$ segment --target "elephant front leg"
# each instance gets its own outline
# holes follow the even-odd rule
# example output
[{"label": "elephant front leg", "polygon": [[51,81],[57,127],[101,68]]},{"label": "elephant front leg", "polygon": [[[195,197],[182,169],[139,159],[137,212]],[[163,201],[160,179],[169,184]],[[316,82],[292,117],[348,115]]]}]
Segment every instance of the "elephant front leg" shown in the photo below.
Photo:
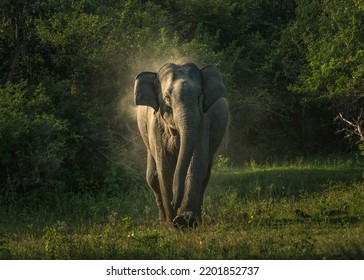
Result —
[{"label": "elephant front leg", "polygon": [[146,179],[149,186],[152,190],[155,197],[156,203],[159,210],[159,219],[162,223],[166,221],[166,217],[163,205],[160,187],[156,165],[154,158],[153,158],[149,152],[148,151],[147,160],[147,164]]},{"label": "elephant front leg", "polygon": [[203,181],[202,184],[199,196],[199,200],[197,206],[196,218],[198,222],[201,222],[202,210],[202,208],[204,196],[205,191],[209,181],[211,174],[212,164],[211,162],[208,166],[207,175]]},{"label": "elephant front leg", "polygon": [[209,181],[205,179],[207,178],[208,172],[207,164],[200,160],[196,157],[192,162],[186,182],[186,189],[183,201],[181,206],[178,210],[177,216],[174,221],[175,226],[185,228],[198,226],[196,225],[201,222],[201,212],[202,202],[201,198],[206,187],[207,186],[203,183]]},{"label": "elephant front leg", "polygon": [[186,180],[186,185],[185,192],[182,204],[178,211],[177,216],[175,220],[175,225],[182,227],[194,227],[201,222],[201,217],[202,197],[206,187],[210,173],[209,163],[208,156],[208,138],[206,134],[202,133],[195,151],[191,161]]},{"label": "elephant front leg", "polygon": [[163,153],[162,154],[157,162],[157,169],[160,188],[161,200],[165,215],[165,222],[172,222],[175,216],[176,216],[176,212],[173,208],[171,204],[173,197],[172,187],[173,183],[173,176],[175,169],[176,165],[176,161],[171,157]]}]

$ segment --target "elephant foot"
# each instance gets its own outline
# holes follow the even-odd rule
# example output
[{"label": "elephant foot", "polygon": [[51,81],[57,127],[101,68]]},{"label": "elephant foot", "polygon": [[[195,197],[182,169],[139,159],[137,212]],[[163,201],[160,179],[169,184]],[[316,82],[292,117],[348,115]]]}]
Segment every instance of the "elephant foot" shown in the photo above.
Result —
[{"label": "elephant foot", "polygon": [[192,228],[196,228],[198,224],[198,223],[194,215],[190,212],[187,212],[182,215],[176,216],[172,222],[175,228],[184,230],[185,229]]}]

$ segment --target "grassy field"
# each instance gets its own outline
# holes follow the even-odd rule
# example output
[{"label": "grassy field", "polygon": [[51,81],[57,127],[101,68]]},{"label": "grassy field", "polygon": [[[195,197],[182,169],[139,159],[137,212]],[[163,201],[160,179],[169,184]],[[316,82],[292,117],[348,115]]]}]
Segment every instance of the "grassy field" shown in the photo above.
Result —
[{"label": "grassy field", "polygon": [[40,190],[20,198],[11,193],[3,191],[0,197],[0,259],[364,259],[364,206],[363,161],[354,156],[333,156],[325,157],[298,158],[292,161],[261,164],[251,161],[238,166],[230,166],[228,160],[220,156],[216,165],[206,194],[204,206],[204,223],[196,229],[182,232],[170,227],[158,224],[156,208],[151,194],[145,186],[143,178],[135,178],[134,186],[128,193],[106,192],[96,195],[87,194],[79,195],[63,191],[61,187],[53,190]]}]

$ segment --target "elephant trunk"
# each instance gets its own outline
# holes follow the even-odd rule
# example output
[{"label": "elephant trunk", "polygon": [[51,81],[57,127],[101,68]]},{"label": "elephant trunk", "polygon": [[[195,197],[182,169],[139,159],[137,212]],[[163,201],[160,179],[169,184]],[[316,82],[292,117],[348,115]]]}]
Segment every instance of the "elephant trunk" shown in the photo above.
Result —
[{"label": "elephant trunk", "polygon": [[181,206],[183,199],[185,191],[185,183],[188,170],[190,166],[192,157],[195,149],[197,139],[200,120],[200,115],[197,108],[192,112],[186,111],[179,115],[176,119],[176,124],[179,131],[180,137],[180,146],[176,168],[174,175],[173,182],[173,200],[171,203],[174,209],[177,210]]}]

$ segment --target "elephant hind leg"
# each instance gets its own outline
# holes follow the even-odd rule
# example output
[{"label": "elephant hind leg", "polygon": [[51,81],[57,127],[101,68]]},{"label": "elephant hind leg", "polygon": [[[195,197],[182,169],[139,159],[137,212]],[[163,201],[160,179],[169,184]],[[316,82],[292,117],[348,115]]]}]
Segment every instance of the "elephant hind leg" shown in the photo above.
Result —
[{"label": "elephant hind leg", "polygon": [[158,206],[159,212],[159,218],[161,222],[165,222],[166,221],[165,212],[163,205],[160,187],[156,165],[155,161],[151,154],[149,153],[148,152],[147,159],[147,163],[146,180],[149,186],[152,190],[154,194],[157,206]]}]

